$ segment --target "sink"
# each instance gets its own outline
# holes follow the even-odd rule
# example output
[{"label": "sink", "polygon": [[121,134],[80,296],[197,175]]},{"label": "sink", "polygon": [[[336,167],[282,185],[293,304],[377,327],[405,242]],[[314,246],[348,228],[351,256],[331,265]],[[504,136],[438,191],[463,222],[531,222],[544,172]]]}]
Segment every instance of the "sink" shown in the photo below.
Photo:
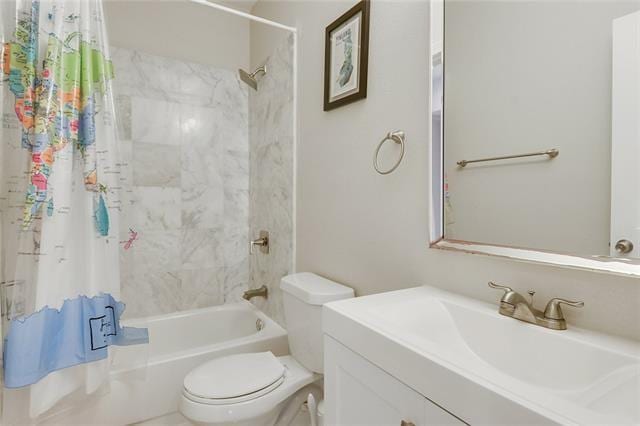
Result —
[{"label": "sink", "polygon": [[439,364],[504,396],[521,402],[534,410],[538,407],[541,413],[554,413],[560,415],[554,420],[564,422],[640,423],[640,344],[630,341],[572,327],[564,331],[551,330],[500,315],[497,306],[460,296],[431,287],[423,287],[333,303],[330,308],[391,339],[396,344]]},{"label": "sink", "polygon": [[583,339],[579,339],[567,333],[544,329],[538,326],[521,323],[517,320],[443,301],[460,337],[474,354],[495,368],[522,381],[560,393],[581,392],[622,370],[637,366],[637,359],[595,344]]}]

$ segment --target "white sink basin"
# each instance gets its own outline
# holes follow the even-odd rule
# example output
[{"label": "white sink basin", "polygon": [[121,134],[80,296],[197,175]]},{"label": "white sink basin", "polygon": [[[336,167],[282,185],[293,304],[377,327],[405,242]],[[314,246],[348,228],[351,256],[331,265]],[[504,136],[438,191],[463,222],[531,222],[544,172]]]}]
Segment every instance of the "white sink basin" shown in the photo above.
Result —
[{"label": "white sink basin", "polygon": [[[425,286],[418,288],[338,302],[330,305],[327,310],[327,317],[331,317],[332,311],[344,320],[349,318],[391,340],[398,346],[421,356],[473,381],[531,410],[552,421],[563,423],[640,423],[640,344],[574,328],[564,331],[550,330],[500,315],[497,306],[484,303]],[[349,339],[348,333],[333,330],[336,339]],[[385,362],[383,356],[377,363]]]}]

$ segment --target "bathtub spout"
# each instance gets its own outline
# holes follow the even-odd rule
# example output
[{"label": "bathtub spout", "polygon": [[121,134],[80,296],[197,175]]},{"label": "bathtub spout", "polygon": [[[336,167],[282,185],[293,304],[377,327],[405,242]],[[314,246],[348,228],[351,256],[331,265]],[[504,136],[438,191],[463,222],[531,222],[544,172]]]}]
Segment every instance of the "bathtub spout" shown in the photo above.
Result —
[{"label": "bathtub spout", "polygon": [[264,285],[257,289],[255,289],[249,290],[244,292],[243,297],[243,298],[247,300],[251,300],[254,297],[260,296],[265,298],[265,300],[268,296],[268,291],[267,287]]}]

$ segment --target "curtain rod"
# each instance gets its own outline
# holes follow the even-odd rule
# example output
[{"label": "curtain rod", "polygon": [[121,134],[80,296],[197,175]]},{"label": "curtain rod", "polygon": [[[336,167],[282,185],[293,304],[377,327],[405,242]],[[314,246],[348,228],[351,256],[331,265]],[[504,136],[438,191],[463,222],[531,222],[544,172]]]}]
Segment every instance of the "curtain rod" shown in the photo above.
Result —
[{"label": "curtain rod", "polygon": [[210,7],[231,13],[236,15],[242,17],[258,22],[289,31],[294,33],[298,32],[296,28],[287,26],[276,22],[247,13],[216,3],[205,0],[189,0],[190,2]]}]

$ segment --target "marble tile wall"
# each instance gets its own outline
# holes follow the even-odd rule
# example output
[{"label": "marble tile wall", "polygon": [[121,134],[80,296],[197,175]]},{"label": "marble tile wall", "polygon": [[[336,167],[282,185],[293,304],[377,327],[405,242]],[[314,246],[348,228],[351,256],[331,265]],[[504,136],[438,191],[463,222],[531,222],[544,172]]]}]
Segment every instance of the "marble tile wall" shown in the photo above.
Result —
[{"label": "marble tile wall", "polygon": [[[127,305],[126,317],[139,317],[220,304],[239,300],[249,281],[249,264],[247,246],[249,235],[249,143],[248,88],[238,80],[234,71],[160,57],[122,48],[112,48],[112,57],[116,72],[115,91],[123,159],[128,177],[127,200],[121,221],[121,275],[122,299]],[[133,236],[132,231],[138,236],[125,251],[124,246]]]},{"label": "marble tile wall", "polygon": [[270,254],[257,253],[250,258],[250,288],[256,288],[266,284],[269,290],[269,300],[254,299],[256,304],[271,317],[286,327],[279,284],[282,277],[292,272],[293,248],[293,64],[293,37],[289,36],[266,61],[268,72],[259,82],[257,91],[251,90],[249,96],[250,193],[250,209],[249,222],[251,235],[256,237],[261,229],[270,231]]}]

